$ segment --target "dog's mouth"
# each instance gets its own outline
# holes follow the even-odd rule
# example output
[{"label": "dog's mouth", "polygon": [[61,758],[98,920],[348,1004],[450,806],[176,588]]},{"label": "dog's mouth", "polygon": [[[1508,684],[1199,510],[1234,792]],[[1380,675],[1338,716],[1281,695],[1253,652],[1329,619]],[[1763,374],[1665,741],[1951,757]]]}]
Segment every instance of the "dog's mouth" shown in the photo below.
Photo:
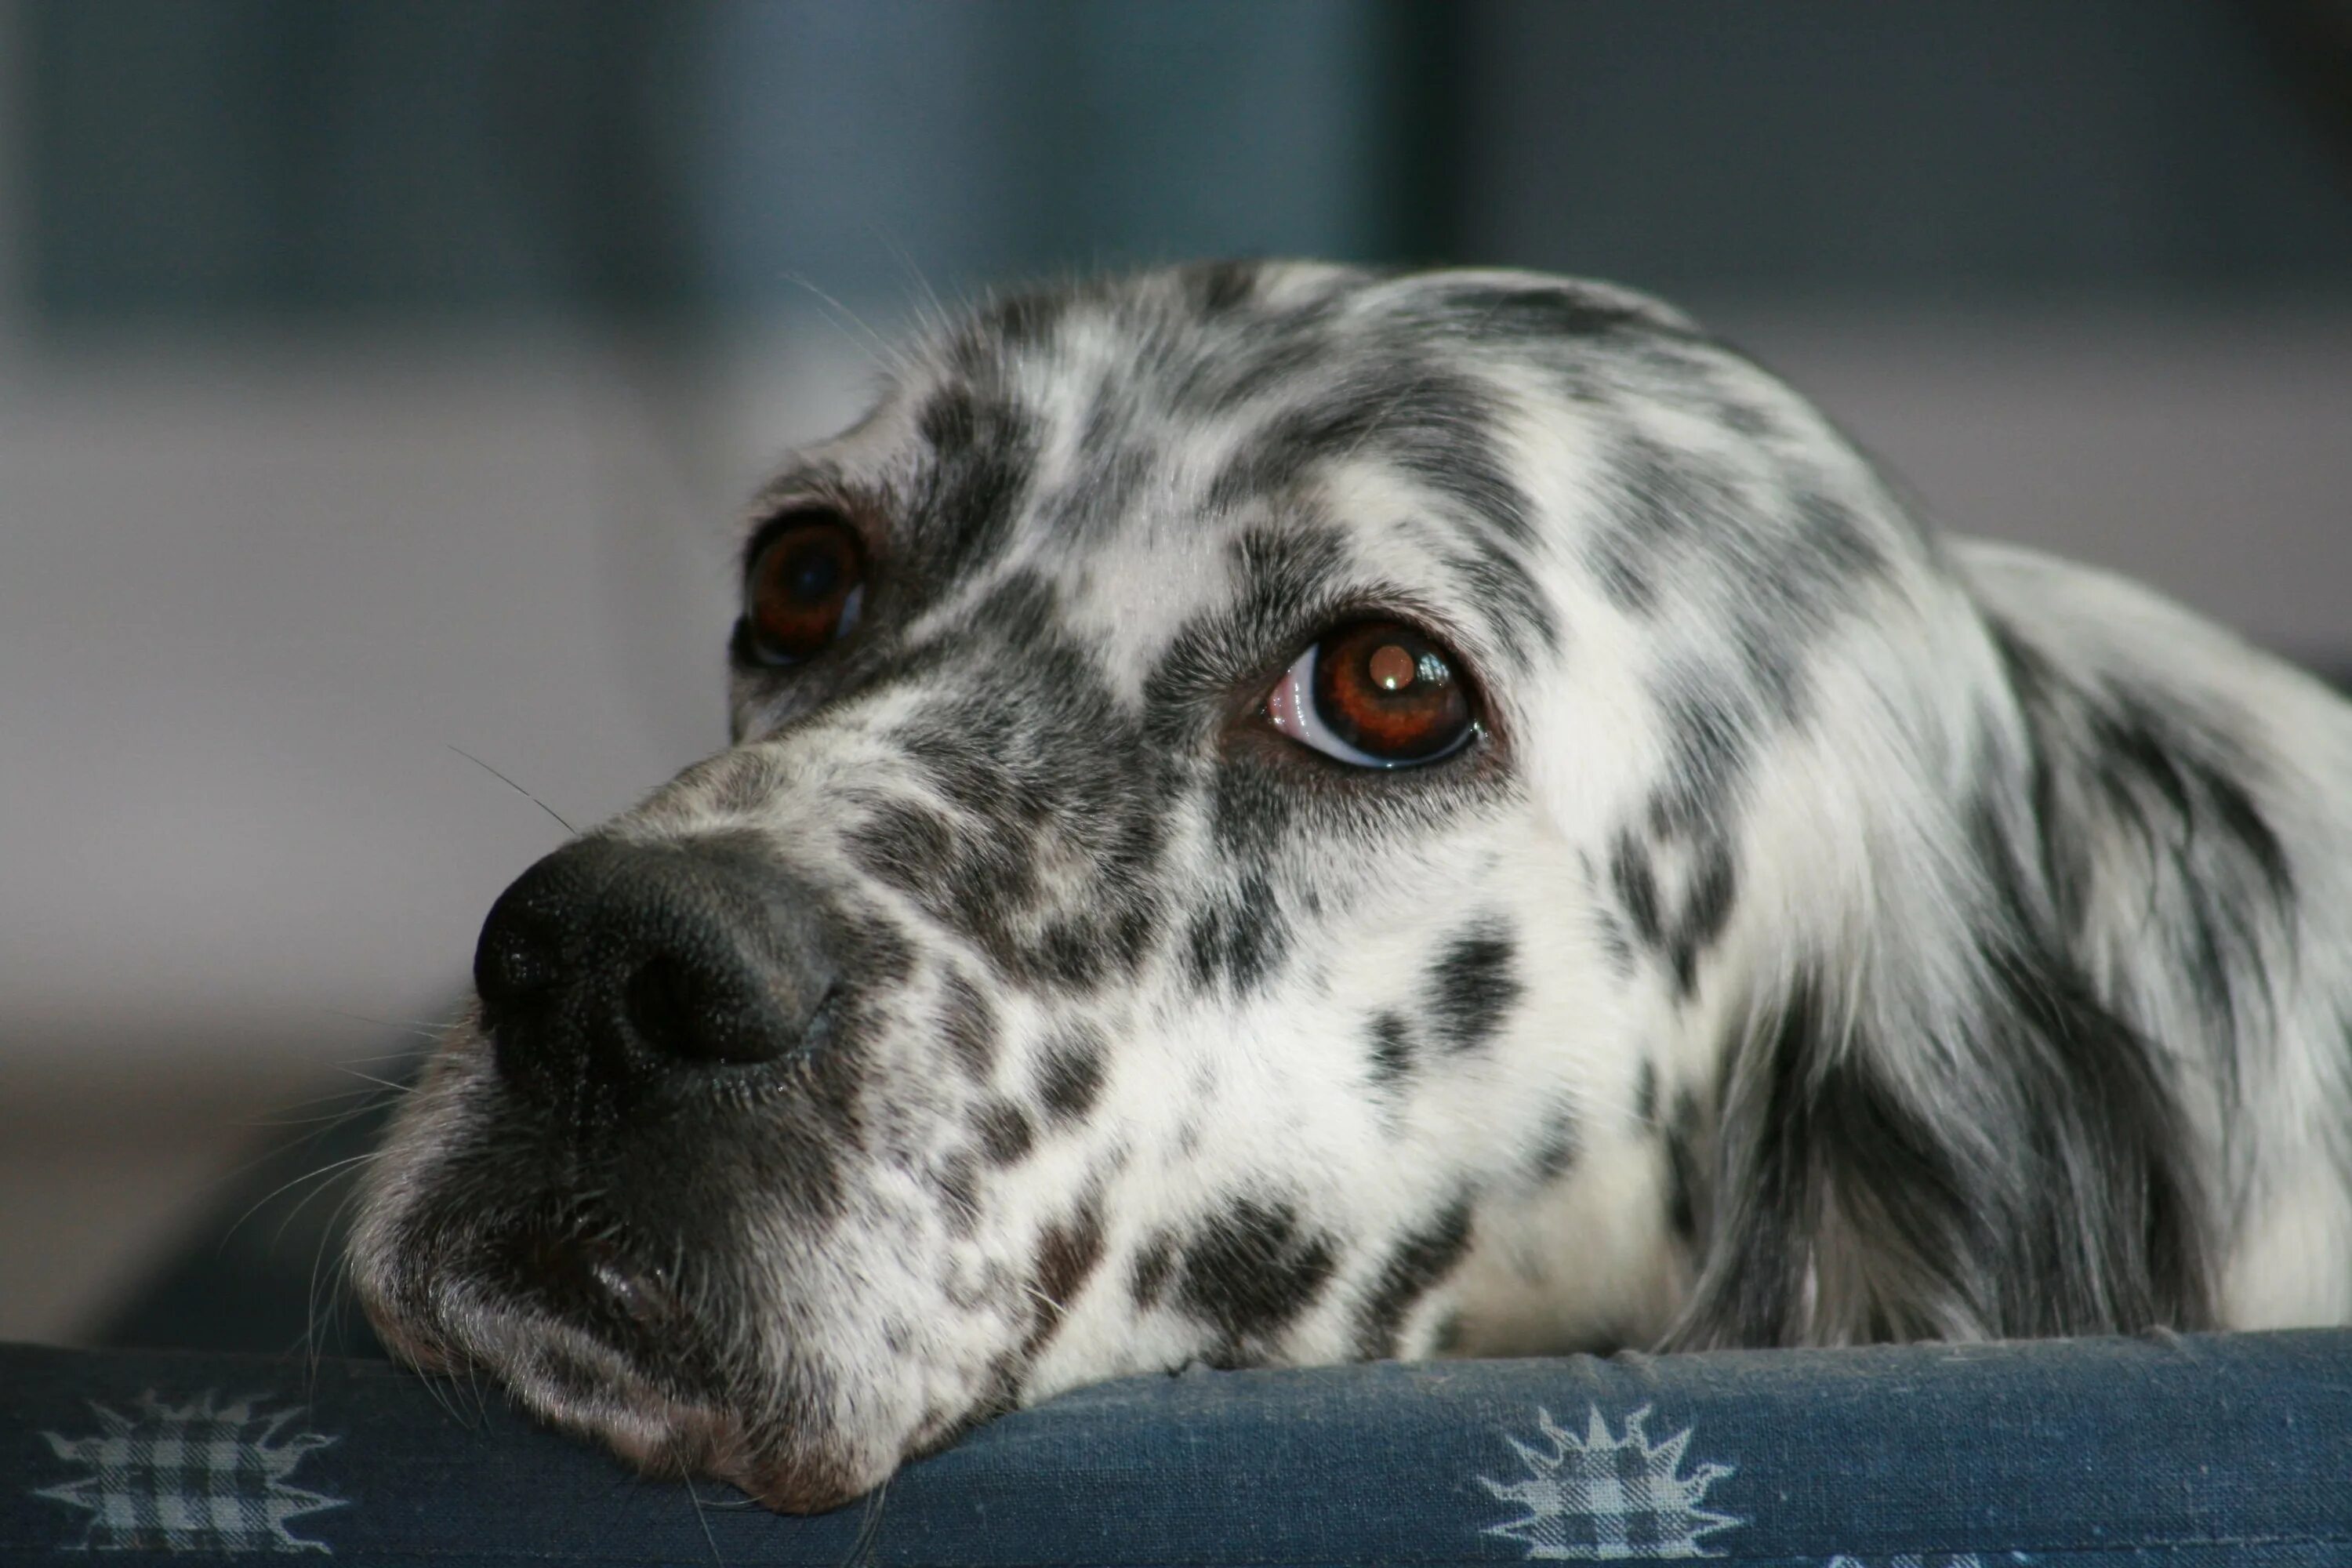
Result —
[{"label": "dog's mouth", "polygon": [[649,1262],[617,1226],[564,1220],[535,1220],[502,1228],[472,1247],[461,1279],[442,1281],[439,1309],[423,1316],[395,1309],[376,1291],[362,1292],[374,1328],[394,1356],[430,1374],[479,1368],[498,1378],[533,1414],[567,1432],[602,1443],[640,1472],[661,1479],[706,1478],[731,1484],[768,1508],[793,1513],[820,1512],[849,1501],[882,1478],[860,1473],[811,1437],[810,1425],[758,1415],[769,1403],[728,1387],[724,1355],[672,1268]]},{"label": "dog's mouth", "polygon": [[503,1272],[516,1300],[601,1342],[634,1365],[660,1370],[677,1358],[677,1348],[690,1342],[690,1327],[674,1279],[667,1270],[640,1263],[610,1237],[583,1232],[578,1226],[541,1226],[520,1228],[503,1244]]},{"label": "dog's mouth", "polygon": [[435,1283],[408,1289],[397,1304],[383,1290],[362,1288],[362,1298],[377,1334],[399,1358],[426,1372],[446,1373],[476,1363],[509,1379],[521,1363],[547,1372],[551,1394],[575,1406],[602,1401],[606,1384],[636,1384],[671,1402],[705,1403],[712,1393],[709,1366],[673,1273],[636,1257],[617,1227],[575,1216],[494,1223],[435,1258]]}]

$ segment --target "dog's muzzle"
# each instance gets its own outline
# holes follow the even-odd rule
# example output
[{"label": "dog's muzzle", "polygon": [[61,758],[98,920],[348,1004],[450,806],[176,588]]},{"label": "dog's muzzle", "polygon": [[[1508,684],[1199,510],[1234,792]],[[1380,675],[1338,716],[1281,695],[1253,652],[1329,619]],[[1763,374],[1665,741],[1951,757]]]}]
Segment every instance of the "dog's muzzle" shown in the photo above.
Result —
[{"label": "dog's muzzle", "polygon": [[572,843],[533,865],[498,899],[482,927],[474,961],[480,1019],[457,1054],[469,1088],[426,1084],[418,1128],[394,1139],[400,1173],[382,1178],[353,1245],[362,1299],[388,1345],[422,1366],[486,1365],[551,1420],[600,1436],[646,1468],[717,1474],[785,1509],[830,1507],[887,1474],[901,1434],[844,1432],[835,1405],[841,1371],[825,1332],[795,1333],[782,1319],[827,1313],[839,1290],[824,1245],[854,1179],[845,1152],[858,1096],[859,999],[876,967],[838,901],[761,841],[723,834],[645,842],[608,832]]},{"label": "dog's muzzle", "polygon": [[[721,838],[646,844],[597,837],[571,844],[534,864],[496,900],[478,938],[474,968],[485,1029],[507,1088],[583,1142],[626,1138],[723,1080],[775,1079],[826,1045],[839,979],[822,901],[770,858]],[[503,1271],[517,1295],[643,1361],[659,1357],[677,1310],[667,1284],[576,1222],[530,1226],[505,1237]]]}]

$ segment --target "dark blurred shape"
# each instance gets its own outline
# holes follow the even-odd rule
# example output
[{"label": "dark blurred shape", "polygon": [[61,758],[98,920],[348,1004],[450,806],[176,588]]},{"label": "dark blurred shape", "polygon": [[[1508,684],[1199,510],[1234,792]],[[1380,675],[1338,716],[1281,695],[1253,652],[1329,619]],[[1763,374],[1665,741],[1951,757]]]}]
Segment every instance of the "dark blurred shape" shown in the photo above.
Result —
[{"label": "dark blurred shape", "polygon": [[872,302],[1035,274],[1209,253],[1304,252],[1373,260],[1484,259],[1617,276],[1697,299],[1865,294],[1920,304],[1985,293],[2339,289],[2352,273],[2352,23],[2341,0],[1801,0],[1759,8],[1689,0],[1004,0],[993,5],[572,1],[33,0],[24,10],[33,301],[51,323],[315,312],[577,310],[676,315],[775,306],[807,289]]},{"label": "dark blurred shape", "polygon": [[36,0],[22,14],[30,150],[31,286],[37,309],[66,321],[544,305],[553,300],[633,307],[691,297],[705,268],[692,256],[693,231],[674,202],[686,184],[676,142],[663,133],[689,89],[685,68],[704,16],[695,5],[383,0],[324,6],[296,0],[226,0],[192,6],[165,0]]},{"label": "dark blurred shape", "polygon": [[[222,1194],[82,1342],[96,1346],[380,1357],[386,1353],[351,1299],[341,1263],[355,1188],[365,1161],[380,1144],[399,1096],[388,1089],[319,1131],[299,1129],[257,1141],[252,1161],[222,1187]],[[421,1056],[383,1074],[387,1080],[405,1085],[422,1064]]]},{"label": "dark blurred shape", "polygon": [[2255,13],[2226,0],[1939,0],[1895,5],[1852,0],[1727,7],[1696,0],[1480,0],[1462,7],[1465,162],[1455,244],[1465,252],[1620,277],[1671,293],[1815,296],[1936,305],[1953,296],[2081,292],[2142,294],[2340,289],[2352,274],[2352,204],[2327,147],[2293,101]]},{"label": "dark blurred shape", "polygon": [[2250,13],[2268,39],[2273,64],[2302,100],[2321,135],[2331,143],[2340,184],[2352,192],[2352,0],[2243,0]]},{"label": "dark blurred shape", "polygon": [[1241,0],[1015,0],[996,4],[552,0],[31,0],[25,12],[33,304],[55,324],[157,317],[201,321],[275,313],[572,310],[673,314],[787,302],[808,287],[852,298],[908,297],[1024,274],[1215,251],[1298,251],[1373,258],[1406,248],[1440,176],[1423,155],[1422,70],[1434,23],[1403,5]]}]

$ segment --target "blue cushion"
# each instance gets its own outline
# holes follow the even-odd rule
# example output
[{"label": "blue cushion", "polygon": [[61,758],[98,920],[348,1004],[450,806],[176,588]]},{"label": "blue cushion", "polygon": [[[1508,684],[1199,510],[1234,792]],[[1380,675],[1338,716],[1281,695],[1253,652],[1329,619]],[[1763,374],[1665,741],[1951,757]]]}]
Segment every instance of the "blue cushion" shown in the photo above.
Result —
[{"label": "blue cushion", "polygon": [[1891,1564],[2352,1563],[2352,1332],[2331,1331],[2000,1345],[1397,1364],[1145,1378],[1086,1390],[986,1426],[952,1450],[908,1468],[881,1495],[818,1519],[778,1518],[721,1487],[637,1480],[599,1449],[541,1430],[495,1394],[366,1361],[0,1347],[0,1559],[64,1550],[320,1550],[359,1563],[817,1563],[1141,1564],[1441,1563],[1708,1556],[1742,1563]]}]

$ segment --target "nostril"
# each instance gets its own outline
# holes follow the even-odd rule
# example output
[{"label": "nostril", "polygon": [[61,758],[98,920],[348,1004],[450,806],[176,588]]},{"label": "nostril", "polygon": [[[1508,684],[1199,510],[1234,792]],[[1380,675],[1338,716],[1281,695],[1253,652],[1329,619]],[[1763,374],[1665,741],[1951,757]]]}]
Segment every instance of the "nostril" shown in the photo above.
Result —
[{"label": "nostril", "polygon": [[628,1027],[643,1047],[664,1057],[692,1058],[709,1054],[698,1047],[698,1013],[704,1007],[699,989],[677,958],[663,952],[645,961],[629,978],[624,991],[623,1005]]},{"label": "nostril", "polygon": [[737,972],[731,965],[667,951],[645,958],[623,986],[621,1004],[625,1025],[635,1047],[674,1062],[748,1064],[774,1060],[791,1042],[793,1032],[777,1010],[761,1002],[758,976]]},{"label": "nostril", "polygon": [[557,980],[557,967],[550,952],[550,944],[520,928],[520,922],[493,923],[484,931],[477,951],[475,967],[476,988],[488,1005],[511,1007],[549,992]]}]

